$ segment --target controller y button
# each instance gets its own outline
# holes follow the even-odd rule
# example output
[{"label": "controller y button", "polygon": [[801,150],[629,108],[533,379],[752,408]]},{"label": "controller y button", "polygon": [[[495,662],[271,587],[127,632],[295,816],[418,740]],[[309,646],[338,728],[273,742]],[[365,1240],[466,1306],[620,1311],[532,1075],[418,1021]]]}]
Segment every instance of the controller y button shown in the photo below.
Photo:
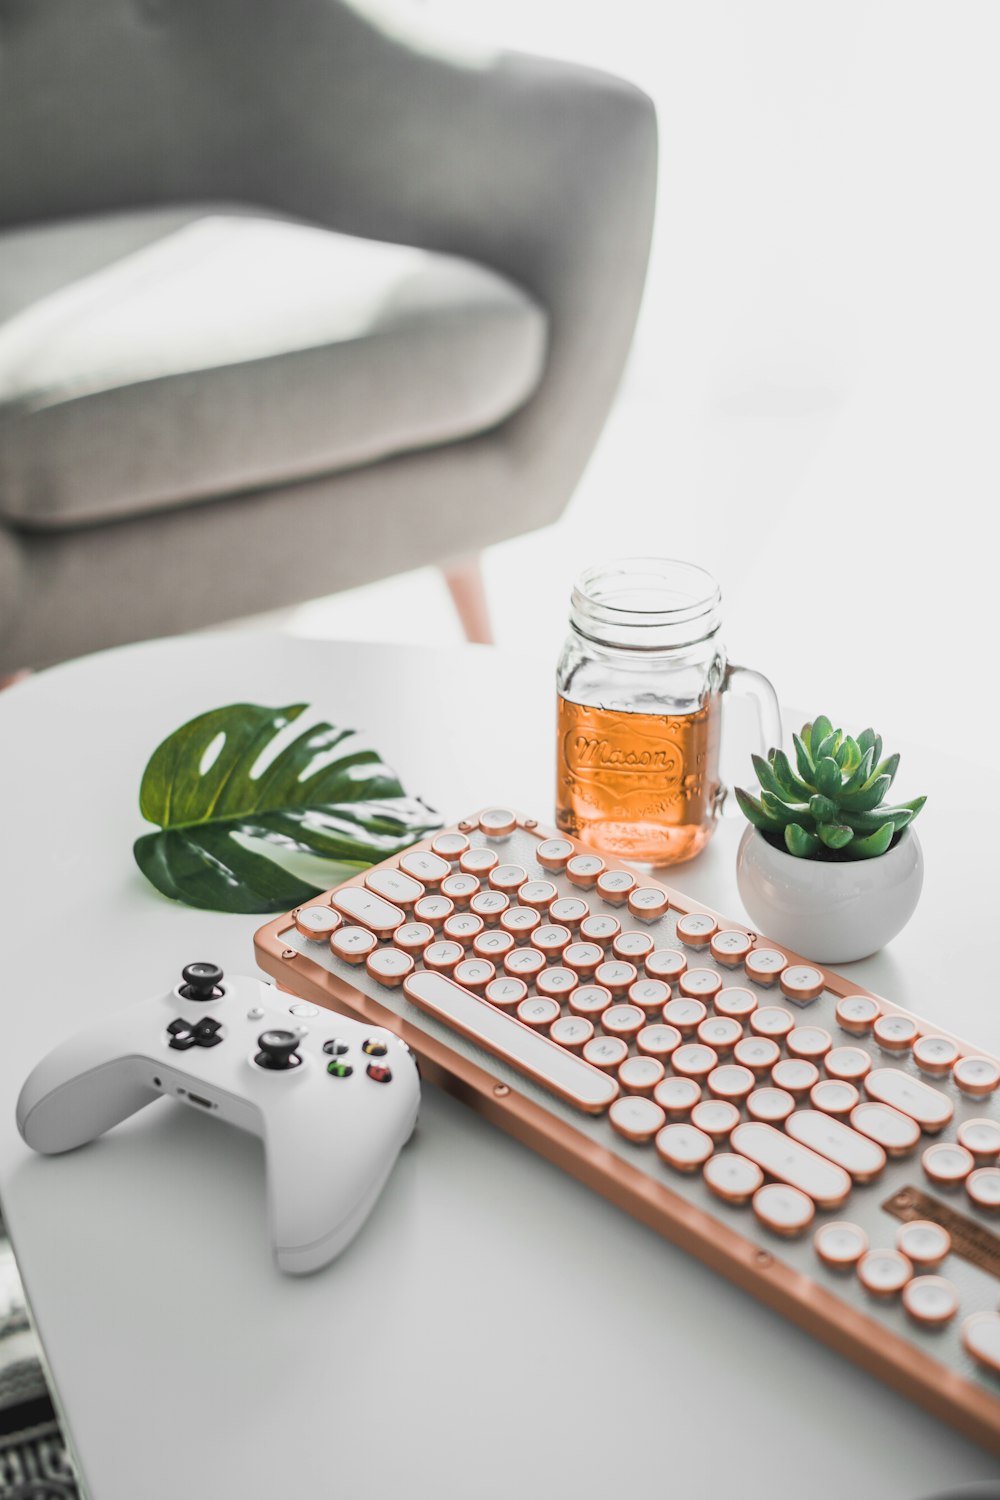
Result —
[{"label": "controller y button", "polygon": [[375,1038],[370,1038],[365,1041],[362,1046],[362,1050],[365,1054],[370,1056],[381,1057],[387,1054],[388,1049],[385,1043],[379,1039]]}]

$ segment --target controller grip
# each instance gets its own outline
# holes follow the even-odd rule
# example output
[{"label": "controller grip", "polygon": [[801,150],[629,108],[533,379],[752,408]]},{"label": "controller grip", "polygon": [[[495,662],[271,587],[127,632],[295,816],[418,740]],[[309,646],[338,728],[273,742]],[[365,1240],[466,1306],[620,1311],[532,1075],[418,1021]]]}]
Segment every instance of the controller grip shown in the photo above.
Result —
[{"label": "controller grip", "polygon": [[44,1154],[59,1154],[91,1141],[162,1094],[150,1083],[143,1080],[144,1069],[138,1057],[108,1056],[105,1048],[101,1056],[87,1056],[79,1038],[73,1038],[40,1062],[26,1080],[19,1095],[16,1113],[18,1129],[28,1146]]}]

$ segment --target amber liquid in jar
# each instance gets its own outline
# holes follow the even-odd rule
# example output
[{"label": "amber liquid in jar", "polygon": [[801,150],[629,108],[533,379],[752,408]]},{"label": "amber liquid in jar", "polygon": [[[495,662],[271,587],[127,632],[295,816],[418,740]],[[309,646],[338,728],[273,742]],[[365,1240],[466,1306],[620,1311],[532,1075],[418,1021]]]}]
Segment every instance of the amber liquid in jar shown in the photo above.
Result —
[{"label": "amber liquid in jar", "polygon": [[720,790],[719,771],[720,706],[717,694],[710,694],[700,708],[690,713],[661,715],[591,707],[557,696],[557,821],[559,828],[603,852],[642,864],[673,863],[692,858],[706,845],[713,830]]}]

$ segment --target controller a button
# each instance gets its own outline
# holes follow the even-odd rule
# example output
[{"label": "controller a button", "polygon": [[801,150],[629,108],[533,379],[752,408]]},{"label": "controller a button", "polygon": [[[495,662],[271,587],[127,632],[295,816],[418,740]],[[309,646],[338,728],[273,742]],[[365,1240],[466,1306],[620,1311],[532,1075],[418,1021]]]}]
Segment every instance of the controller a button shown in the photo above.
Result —
[{"label": "controller a button", "polygon": [[370,1056],[381,1057],[387,1054],[388,1049],[385,1043],[378,1039],[367,1039],[362,1046],[362,1050],[365,1054]]},{"label": "controller a button", "polygon": [[391,1081],[392,1075],[390,1068],[386,1066],[377,1064],[369,1064],[366,1071],[369,1077],[375,1081],[381,1083],[386,1083]]},{"label": "controller a button", "polygon": [[353,1067],[347,1063],[334,1060],[327,1065],[327,1072],[332,1075],[339,1078],[343,1078],[351,1076],[353,1072]]},{"label": "controller a button", "polygon": [[323,1043],[323,1049],[324,1053],[336,1057],[344,1055],[349,1049],[348,1043],[338,1038],[334,1038]]}]

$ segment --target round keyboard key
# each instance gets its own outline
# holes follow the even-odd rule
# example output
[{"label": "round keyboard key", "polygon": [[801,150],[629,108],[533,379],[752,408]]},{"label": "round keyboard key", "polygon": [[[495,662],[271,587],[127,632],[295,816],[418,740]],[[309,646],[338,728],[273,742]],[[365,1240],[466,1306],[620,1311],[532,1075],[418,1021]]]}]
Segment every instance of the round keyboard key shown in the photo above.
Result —
[{"label": "round keyboard key", "polygon": [[974,1168],[974,1160],[970,1153],[959,1145],[948,1142],[940,1142],[926,1148],[921,1157],[921,1164],[928,1179],[939,1187],[953,1187],[965,1181]]},{"label": "round keyboard key", "polygon": [[677,1029],[667,1024],[652,1024],[643,1028],[636,1036],[636,1046],[640,1053],[661,1059],[667,1059],[681,1042],[681,1036]]},{"label": "round keyboard key", "polygon": [[593,1019],[599,1017],[612,1003],[613,998],[608,990],[601,986],[590,984],[576,987],[568,998],[569,1008],[574,1014]]},{"label": "round keyboard key", "polygon": [[381,984],[391,988],[397,987],[414,968],[414,960],[411,955],[396,948],[380,948],[370,953],[366,960],[366,971]]},{"label": "round keyboard key", "polygon": [[663,1079],[665,1071],[663,1063],[652,1056],[629,1056],[621,1065],[618,1071],[618,1081],[627,1093],[651,1096],[656,1085]]},{"label": "round keyboard key", "polygon": [[562,925],[546,923],[536,928],[532,935],[532,945],[545,955],[547,959],[560,958],[570,943],[571,935],[568,929]]},{"label": "round keyboard key", "polygon": [[654,1099],[665,1111],[670,1119],[681,1119],[689,1115],[702,1096],[702,1089],[694,1079],[672,1076],[664,1079],[654,1090]]},{"label": "round keyboard key", "polygon": [[431,847],[433,852],[450,862],[456,861],[469,847],[469,839],[462,833],[443,833],[438,835],[433,839]]},{"label": "round keyboard key", "polygon": [[563,897],[554,901],[549,908],[549,917],[553,923],[564,925],[572,930],[578,927],[589,914],[589,908],[586,902],[579,898],[571,897]]},{"label": "round keyboard key", "polygon": [[852,1127],[880,1144],[889,1156],[900,1157],[914,1150],[921,1138],[920,1126],[908,1116],[890,1106],[876,1102],[864,1101],[852,1110],[849,1122]]},{"label": "round keyboard key", "polygon": [[870,1032],[874,1021],[881,1015],[881,1009],[873,998],[861,995],[851,995],[841,999],[836,1006],[836,1017],[839,1027],[853,1035],[865,1035]]},{"label": "round keyboard key", "polygon": [[614,905],[626,904],[630,893],[635,889],[637,883],[635,877],[629,872],[621,870],[606,870],[598,876],[596,884],[597,893],[606,901]]},{"label": "round keyboard key", "polygon": [[977,1118],[964,1121],[958,1128],[957,1137],[959,1143],[972,1154],[977,1166],[997,1165],[1000,1154],[1000,1122],[987,1118]]},{"label": "round keyboard key", "polygon": [[874,1039],[883,1051],[893,1054],[900,1054],[909,1051],[919,1034],[917,1025],[910,1017],[896,1014],[883,1014],[873,1023],[872,1034]]},{"label": "round keyboard key", "polygon": [[372,932],[357,926],[341,926],[331,936],[329,941],[332,953],[352,965],[362,965],[378,945],[378,940]]},{"label": "round keyboard key", "polygon": [[459,942],[464,946],[472,943],[476,937],[482,933],[484,928],[484,923],[482,918],[472,912],[458,912],[445,919],[442,928],[442,933],[445,938]]},{"label": "round keyboard key", "polygon": [[795,1028],[787,1035],[785,1045],[789,1056],[817,1063],[831,1050],[832,1040],[828,1032],[818,1026],[800,1026]]},{"label": "round keyboard key", "polygon": [[541,915],[536,909],[515,905],[510,907],[502,913],[499,919],[500,929],[513,935],[517,939],[524,939],[530,936],[542,923]]},{"label": "round keyboard key", "polygon": [[413,915],[417,921],[429,923],[436,931],[441,929],[445,920],[454,913],[455,907],[451,899],[438,894],[422,897],[416,902],[413,909]]},{"label": "round keyboard key", "polygon": [[780,1125],[792,1114],[796,1107],[795,1099],[787,1090],[771,1087],[763,1087],[756,1090],[749,1095],[746,1101],[747,1117],[767,1124]]},{"label": "round keyboard key", "polygon": [[640,1006],[648,1016],[658,1015],[662,1013],[662,1008],[671,999],[671,991],[669,986],[659,980],[637,979],[629,988],[627,994],[630,1002]]},{"label": "round keyboard key", "polygon": [[455,968],[465,957],[464,949],[460,943],[449,940],[440,940],[431,944],[424,950],[423,957],[424,966],[429,969],[440,972],[446,972]]},{"label": "round keyboard key", "polygon": [[572,884],[587,889],[594,887],[598,877],[607,867],[604,859],[596,855],[574,855],[567,863],[565,867],[565,874]]},{"label": "round keyboard key", "polygon": [[690,948],[706,948],[719,928],[714,917],[707,913],[694,912],[679,917],[676,926],[677,939]]},{"label": "round keyboard key", "polygon": [[548,1034],[554,1042],[572,1051],[580,1051],[594,1035],[594,1024],[585,1017],[574,1015],[560,1016],[552,1025]]},{"label": "round keyboard key", "polygon": [[612,951],[616,958],[630,961],[637,964],[640,960],[644,960],[653,949],[653,940],[648,934],[632,931],[625,931],[616,936],[612,943]]},{"label": "round keyboard key", "polygon": [[480,815],[478,820],[480,831],[488,837],[499,838],[504,837],[512,833],[517,826],[516,815],[508,809],[495,807],[484,810]]},{"label": "round keyboard key", "polygon": [[787,997],[801,1003],[814,999],[821,994],[824,987],[824,978],[819,970],[811,966],[796,964],[787,966],[781,971],[779,979],[781,989]]},{"label": "round keyboard key", "polygon": [[611,960],[600,964],[594,972],[594,979],[596,983],[605,987],[615,995],[624,995],[637,977],[637,971],[634,965],[622,960]]},{"label": "round keyboard key", "polygon": [[704,1001],[712,1000],[723,987],[722,978],[716,971],[704,968],[687,969],[676,983],[680,993],[690,998],[697,998]]},{"label": "round keyboard key", "polygon": [[516,1011],[518,1019],[537,1030],[548,1029],[560,1015],[560,1006],[556,1000],[542,996],[529,996],[520,1002]]},{"label": "round keyboard key", "polygon": [[743,1037],[743,1029],[739,1022],[729,1017],[715,1015],[706,1017],[697,1027],[697,1036],[698,1040],[714,1049],[721,1056],[732,1052],[736,1045]]},{"label": "round keyboard key", "polygon": [[778,1062],[772,1070],[771,1081],[777,1087],[785,1090],[797,1098],[805,1097],[819,1080],[819,1073],[814,1063],[804,1059],[785,1059]]},{"label": "round keyboard key", "polygon": [[741,1039],[736,1045],[733,1054],[733,1060],[742,1066],[749,1068],[758,1079],[766,1076],[780,1059],[780,1049],[777,1043],[769,1038],[752,1036]]},{"label": "round keyboard key", "polygon": [[941,1036],[925,1035],[915,1040],[912,1050],[913,1059],[921,1071],[930,1077],[944,1077],[950,1072],[959,1055],[957,1045],[949,1039]]},{"label": "round keyboard key", "polygon": [[662,1018],[666,1023],[675,1027],[686,1037],[695,1035],[697,1028],[706,1017],[707,1013],[705,1005],[699,1000],[678,998],[670,1000],[663,1008]]},{"label": "round keyboard key", "polygon": [[459,872],[450,875],[443,880],[440,887],[440,893],[455,903],[456,907],[464,907],[469,905],[473,896],[480,892],[481,882],[477,876]]},{"label": "round keyboard key", "polygon": [[315,941],[324,941],[343,923],[341,915],[328,906],[313,905],[300,908],[295,912],[294,921],[297,931],[304,936]]},{"label": "round keyboard key", "polygon": [[712,1071],[707,1077],[706,1083],[709,1094],[716,1099],[724,1100],[738,1104],[748,1097],[754,1090],[756,1080],[751,1072],[747,1069],[735,1064],[723,1064]]},{"label": "round keyboard key", "polygon": [[592,974],[604,960],[604,950],[597,944],[585,942],[575,942],[567,945],[563,951],[562,958],[565,966],[572,969],[578,974]]},{"label": "round keyboard key", "polygon": [[758,1189],[751,1200],[755,1216],[764,1227],[781,1237],[794,1238],[804,1233],[812,1222],[815,1212],[813,1202],[804,1193],[793,1187],[778,1183],[769,1183]]},{"label": "round keyboard key", "polygon": [[666,1117],[664,1111],[651,1100],[640,1095],[624,1095],[615,1100],[609,1108],[608,1117],[613,1128],[626,1139],[638,1143],[649,1141],[664,1125]]},{"label": "round keyboard key", "polygon": [[637,887],[628,895],[628,909],[638,920],[653,921],[663,916],[669,908],[669,900],[665,892],[658,887]]},{"label": "round keyboard key", "polygon": [[702,1082],[718,1065],[718,1057],[713,1049],[698,1043],[685,1043],[675,1050],[671,1058],[671,1064],[675,1074]]},{"label": "round keyboard key", "polygon": [[952,1283],[944,1278],[935,1276],[918,1276],[906,1284],[902,1293],[903,1306],[908,1315],[921,1326],[931,1328],[944,1327],[956,1314],[959,1307],[959,1298],[957,1290]]},{"label": "round keyboard key", "polygon": [[574,850],[573,845],[567,840],[559,838],[554,838],[543,841],[539,844],[535,852],[537,861],[542,867],[551,871],[559,872],[564,869],[567,862],[573,856]]},{"label": "round keyboard key", "polygon": [[393,941],[396,947],[410,954],[419,954],[433,941],[434,935],[433,929],[428,923],[412,922],[397,928],[393,936]]},{"label": "round keyboard key", "polygon": [[740,1121],[740,1113],[736,1105],[723,1098],[702,1099],[691,1112],[691,1123],[706,1134],[716,1143],[727,1140],[732,1131]]},{"label": "round keyboard key", "polygon": [[968,1354],[979,1363],[996,1374],[1000,1374],[1000,1315],[994,1312],[984,1311],[972,1315],[962,1325],[962,1344]]},{"label": "round keyboard key", "polygon": [[928,1133],[934,1133],[949,1123],[955,1109],[949,1097],[936,1088],[917,1079],[900,1069],[881,1068],[874,1070],[864,1078],[864,1089],[871,1099],[887,1104],[909,1115]]},{"label": "round keyboard key", "polygon": [[510,898],[501,892],[489,890],[481,890],[471,897],[469,905],[470,911],[482,917],[487,926],[498,923],[500,916],[510,907]]},{"label": "round keyboard key", "polygon": [[621,1037],[606,1035],[596,1035],[583,1047],[583,1056],[586,1061],[605,1071],[616,1071],[628,1054],[628,1045]]},{"label": "round keyboard key", "polygon": [[646,954],[643,963],[646,974],[651,978],[657,978],[669,983],[675,982],[687,970],[687,959],[678,949],[659,949]]},{"label": "round keyboard key", "polygon": [[758,1167],[747,1159],[733,1153],[723,1152],[714,1155],[706,1162],[703,1171],[703,1178],[710,1191],[723,1201],[733,1205],[739,1205],[748,1202],[763,1183],[763,1174]]},{"label": "round keyboard key", "polygon": [[1000,1169],[993,1167],[983,1167],[972,1171],[965,1182],[966,1192],[971,1202],[980,1209],[991,1212],[1000,1211]]},{"label": "round keyboard key", "polygon": [[853,1269],[868,1249],[868,1240],[863,1228],[846,1221],[834,1221],[821,1226],[813,1236],[813,1248],[818,1258],[830,1269],[838,1271]]},{"label": "round keyboard key", "polygon": [[865,1253],[856,1264],[859,1282],[870,1295],[881,1298],[896,1296],[913,1276],[913,1268],[906,1256],[894,1249],[874,1249]]},{"label": "round keyboard key", "polygon": [[495,851],[481,846],[477,846],[469,849],[459,857],[459,866],[462,871],[481,877],[486,876],[499,864],[499,858]]},{"label": "round keyboard key", "polygon": [[857,1088],[851,1083],[834,1079],[826,1079],[816,1083],[810,1091],[810,1102],[814,1109],[838,1118],[847,1119],[859,1102],[859,1094]]},{"label": "round keyboard key", "polygon": [[735,929],[726,929],[715,933],[710,942],[710,950],[715,960],[727,967],[736,967],[742,963],[752,948],[752,941],[746,933]]},{"label": "round keyboard key", "polygon": [[795,1026],[795,1020],[788,1011],[781,1007],[771,1006],[757,1008],[751,1015],[749,1021],[750,1028],[755,1034],[768,1037],[777,1041],[783,1039]]},{"label": "round keyboard key", "polygon": [[515,946],[515,941],[512,935],[495,929],[491,929],[480,933],[474,939],[472,945],[473,953],[478,957],[484,958],[496,963],[503,959],[505,955],[513,950]]},{"label": "round keyboard key", "polygon": [[613,942],[621,932],[621,924],[617,918],[606,914],[595,914],[584,917],[579,926],[580,938],[605,945]]},{"label": "round keyboard key", "polygon": [[409,850],[398,859],[399,869],[428,888],[440,886],[441,881],[450,874],[450,863],[429,850]]},{"label": "round keyboard key", "polygon": [[971,1097],[984,1097],[994,1092],[1000,1082],[1000,1067],[990,1058],[979,1056],[969,1056],[961,1059],[953,1066],[952,1075],[954,1081],[961,1091]]},{"label": "round keyboard key", "polygon": [[744,962],[745,972],[752,981],[763,987],[773,984],[787,966],[785,955],[775,948],[754,948],[747,956]]},{"label": "round keyboard key", "polygon": [[601,1029],[607,1034],[631,1040],[646,1024],[646,1015],[638,1006],[621,1003],[612,1005],[602,1013],[600,1020]]},{"label": "round keyboard key", "polygon": [[487,877],[490,888],[512,895],[527,881],[527,872],[519,865],[511,863],[501,863],[492,868]]},{"label": "round keyboard key", "polygon": [[528,947],[516,948],[503,958],[504,972],[512,976],[517,976],[530,981],[546,967],[545,957],[534,948]]},{"label": "round keyboard key", "polygon": [[539,994],[548,997],[561,1004],[579,985],[579,976],[575,971],[567,967],[558,966],[546,968],[536,976],[535,987]]},{"label": "round keyboard key", "polygon": [[829,1078],[857,1084],[871,1071],[871,1060],[869,1054],[859,1047],[836,1046],[826,1053],[823,1059],[824,1070]]},{"label": "round keyboard key", "polygon": [[528,880],[518,888],[516,898],[519,904],[541,910],[547,910],[551,903],[558,895],[558,889],[552,882],[545,880]]},{"label": "round keyboard key", "polygon": [[485,991],[486,987],[496,976],[496,970],[493,962],[480,958],[466,959],[456,966],[453,977],[457,983],[474,992]]},{"label": "round keyboard key", "polygon": [[527,996],[527,983],[521,978],[506,976],[499,976],[486,986],[485,997],[494,1005],[503,1010],[512,1010]]},{"label": "round keyboard key", "polygon": [[688,1123],[670,1123],[660,1129],[655,1142],[657,1153],[666,1164],[675,1170],[684,1173],[692,1173],[702,1168],[714,1152],[714,1144],[711,1138],[693,1125]]},{"label": "round keyboard key", "polygon": [[924,1271],[934,1269],[941,1264],[950,1252],[952,1244],[950,1233],[938,1223],[928,1220],[913,1220],[901,1225],[896,1235],[896,1246],[910,1261],[917,1270]]},{"label": "round keyboard key", "polygon": [[757,999],[750,990],[738,987],[724,987],[716,995],[713,1002],[716,1013],[721,1016],[727,1016],[742,1022],[746,1022],[757,1007]]}]

